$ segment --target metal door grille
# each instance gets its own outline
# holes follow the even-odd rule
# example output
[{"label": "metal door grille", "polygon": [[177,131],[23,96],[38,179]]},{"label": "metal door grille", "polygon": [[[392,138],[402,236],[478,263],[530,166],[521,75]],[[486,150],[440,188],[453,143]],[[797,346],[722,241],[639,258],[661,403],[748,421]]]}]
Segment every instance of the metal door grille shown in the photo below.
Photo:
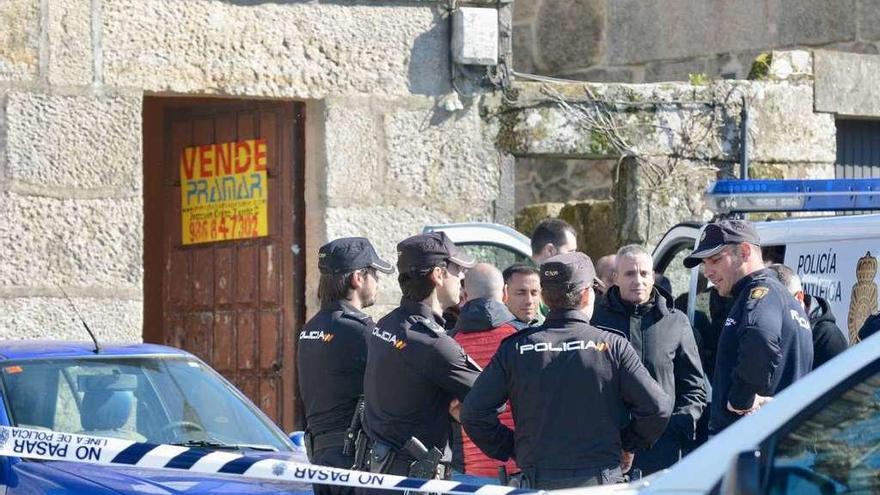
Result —
[{"label": "metal door grille", "polygon": [[880,177],[880,121],[845,119],[840,119],[836,121],[837,133],[837,155],[835,173],[835,178],[875,178]]}]

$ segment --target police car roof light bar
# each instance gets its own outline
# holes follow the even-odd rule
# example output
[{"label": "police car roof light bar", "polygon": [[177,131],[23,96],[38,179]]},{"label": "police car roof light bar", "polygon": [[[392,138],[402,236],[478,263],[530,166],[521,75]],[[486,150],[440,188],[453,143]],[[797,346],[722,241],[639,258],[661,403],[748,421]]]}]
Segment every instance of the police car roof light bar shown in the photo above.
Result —
[{"label": "police car roof light bar", "polygon": [[828,179],[810,180],[770,179],[768,180],[719,180],[709,187],[706,197],[710,209],[719,214],[751,212],[795,211],[849,211],[880,210],[880,179]]}]

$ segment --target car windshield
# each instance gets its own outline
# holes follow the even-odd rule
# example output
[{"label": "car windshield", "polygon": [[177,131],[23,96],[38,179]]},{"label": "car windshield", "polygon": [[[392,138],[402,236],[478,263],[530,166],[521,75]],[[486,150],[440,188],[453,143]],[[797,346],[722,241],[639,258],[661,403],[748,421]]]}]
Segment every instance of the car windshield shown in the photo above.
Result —
[{"label": "car windshield", "polygon": [[289,442],[274,426],[211,369],[199,361],[184,357],[97,357],[93,358],[25,360],[0,364],[5,405],[15,426],[155,443],[287,451],[291,450]]}]

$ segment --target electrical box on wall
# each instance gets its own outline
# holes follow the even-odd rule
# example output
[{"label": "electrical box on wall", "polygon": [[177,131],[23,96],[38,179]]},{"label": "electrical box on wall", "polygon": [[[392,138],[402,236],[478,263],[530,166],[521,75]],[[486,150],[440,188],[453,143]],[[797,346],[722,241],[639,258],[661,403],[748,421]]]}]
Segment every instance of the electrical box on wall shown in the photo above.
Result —
[{"label": "electrical box on wall", "polygon": [[455,10],[452,15],[452,26],[453,32],[452,41],[453,59],[456,63],[464,65],[480,65],[485,66],[498,65],[498,10],[491,8],[462,7]]}]

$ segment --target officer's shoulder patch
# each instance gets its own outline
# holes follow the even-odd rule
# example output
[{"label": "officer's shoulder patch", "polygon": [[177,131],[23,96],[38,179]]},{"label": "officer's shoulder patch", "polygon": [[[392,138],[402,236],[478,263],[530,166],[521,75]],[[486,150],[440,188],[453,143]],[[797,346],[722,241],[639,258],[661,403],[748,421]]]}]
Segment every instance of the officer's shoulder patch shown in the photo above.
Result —
[{"label": "officer's shoulder patch", "polygon": [[538,331],[543,327],[539,326],[535,326],[533,327],[528,327],[507,336],[502,339],[499,345],[511,340],[522,337],[530,335]]},{"label": "officer's shoulder patch", "polygon": [[356,321],[364,325],[370,325],[372,322],[372,318],[365,313],[357,312],[344,311],[339,317],[344,318]]},{"label": "officer's shoulder patch", "polygon": [[751,289],[749,293],[749,300],[758,300],[764,298],[770,291],[769,287],[763,286],[759,286]]},{"label": "officer's shoulder patch", "polygon": [[426,328],[432,332],[437,335],[445,334],[445,329],[434,321],[430,319],[420,315],[410,315],[408,319],[412,325],[420,325]]},{"label": "officer's shoulder patch", "polygon": [[605,332],[625,338],[626,336],[621,330],[607,326],[602,325],[598,324],[590,324],[595,328]]}]

